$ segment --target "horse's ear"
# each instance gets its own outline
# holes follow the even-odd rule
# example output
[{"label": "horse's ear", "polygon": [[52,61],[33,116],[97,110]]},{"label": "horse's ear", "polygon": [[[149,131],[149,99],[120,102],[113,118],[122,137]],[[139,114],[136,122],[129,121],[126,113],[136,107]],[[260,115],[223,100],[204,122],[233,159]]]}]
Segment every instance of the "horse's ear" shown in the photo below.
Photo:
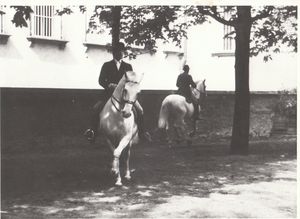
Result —
[{"label": "horse's ear", "polygon": [[205,85],[206,78],[205,80],[204,78],[203,83]]},{"label": "horse's ear", "polygon": [[145,72],[141,73],[141,78],[139,82],[139,84],[142,80],[144,76],[144,73]]}]

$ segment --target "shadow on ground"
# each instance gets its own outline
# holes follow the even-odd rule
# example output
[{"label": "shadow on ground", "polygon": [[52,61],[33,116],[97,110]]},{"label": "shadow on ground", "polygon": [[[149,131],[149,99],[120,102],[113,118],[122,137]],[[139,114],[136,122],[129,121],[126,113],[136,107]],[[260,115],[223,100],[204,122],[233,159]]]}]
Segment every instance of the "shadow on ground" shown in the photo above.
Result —
[{"label": "shadow on ground", "polygon": [[141,145],[135,146],[132,151],[131,168],[133,169],[131,182],[127,182],[121,187],[114,187],[112,178],[109,173],[111,155],[106,147],[99,145],[92,146],[85,143],[82,138],[74,139],[63,138],[51,143],[55,147],[49,148],[45,139],[40,139],[38,144],[46,147],[34,147],[27,151],[9,151],[2,153],[1,168],[2,188],[2,217],[7,218],[13,217],[22,218],[30,218],[109,217],[275,217],[296,217],[296,140],[273,139],[253,141],[250,147],[251,156],[232,156],[228,154],[229,149],[227,140],[213,143],[204,142],[188,147],[179,145],[171,148],[161,144]]}]

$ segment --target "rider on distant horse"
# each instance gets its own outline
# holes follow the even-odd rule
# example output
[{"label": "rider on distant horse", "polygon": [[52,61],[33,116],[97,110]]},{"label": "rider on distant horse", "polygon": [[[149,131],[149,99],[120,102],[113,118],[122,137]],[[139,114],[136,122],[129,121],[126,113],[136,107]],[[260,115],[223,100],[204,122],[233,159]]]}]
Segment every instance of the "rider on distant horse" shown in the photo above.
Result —
[{"label": "rider on distant horse", "polygon": [[193,117],[195,120],[199,119],[199,109],[198,105],[196,101],[193,101],[192,94],[190,88],[191,85],[194,88],[196,88],[196,85],[191,75],[189,75],[189,69],[190,69],[188,65],[184,65],[183,70],[184,72],[182,73],[178,76],[176,85],[178,88],[178,89],[177,93],[185,97],[187,102],[190,103],[192,103],[194,107],[194,112]]},{"label": "rider on distant horse", "polygon": [[[97,130],[99,121],[99,114],[111,96],[120,80],[127,71],[132,71],[132,66],[128,63],[124,62],[122,59],[126,50],[125,45],[120,42],[115,46],[113,48],[113,60],[104,63],[101,70],[99,78],[99,83],[104,89],[104,97],[103,101],[99,101],[94,105],[92,115],[92,119],[90,124],[90,128],[86,130],[84,134],[90,142],[94,142],[95,140]],[[139,135],[143,140],[151,141],[151,138],[148,132],[145,132],[144,128],[143,113],[143,109],[137,100],[134,104],[134,107],[137,113],[137,123],[139,131]]]}]

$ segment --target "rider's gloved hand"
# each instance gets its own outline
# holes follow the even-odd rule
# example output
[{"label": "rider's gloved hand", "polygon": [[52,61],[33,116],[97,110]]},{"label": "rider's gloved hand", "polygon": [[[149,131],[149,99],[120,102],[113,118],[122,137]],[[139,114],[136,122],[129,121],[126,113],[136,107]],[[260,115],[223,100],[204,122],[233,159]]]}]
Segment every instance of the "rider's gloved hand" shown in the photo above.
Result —
[{"label": "rider's gloved hand", "polygon": [[108,88],[114,90],[117,86],[118,85],[114,83],[110,83],[108,86]]}]

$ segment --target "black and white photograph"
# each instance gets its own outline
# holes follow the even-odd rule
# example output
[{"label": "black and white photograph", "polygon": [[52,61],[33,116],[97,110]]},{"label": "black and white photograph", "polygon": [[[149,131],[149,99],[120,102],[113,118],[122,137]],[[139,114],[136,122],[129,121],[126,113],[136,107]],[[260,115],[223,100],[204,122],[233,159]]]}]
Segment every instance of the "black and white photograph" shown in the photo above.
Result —
[{"label": "black and white photograph", "polygon": [[118,1],[113,3],[97,1],[85,2],[31,1],[15,4],[5,1],[0,4],[0,124],[1,136],[1,218],[223,218],[297,218],[297,128],[298,4],[294,1],[249,3],[189,0],[185,2],[167,1],[156,2]]}]

